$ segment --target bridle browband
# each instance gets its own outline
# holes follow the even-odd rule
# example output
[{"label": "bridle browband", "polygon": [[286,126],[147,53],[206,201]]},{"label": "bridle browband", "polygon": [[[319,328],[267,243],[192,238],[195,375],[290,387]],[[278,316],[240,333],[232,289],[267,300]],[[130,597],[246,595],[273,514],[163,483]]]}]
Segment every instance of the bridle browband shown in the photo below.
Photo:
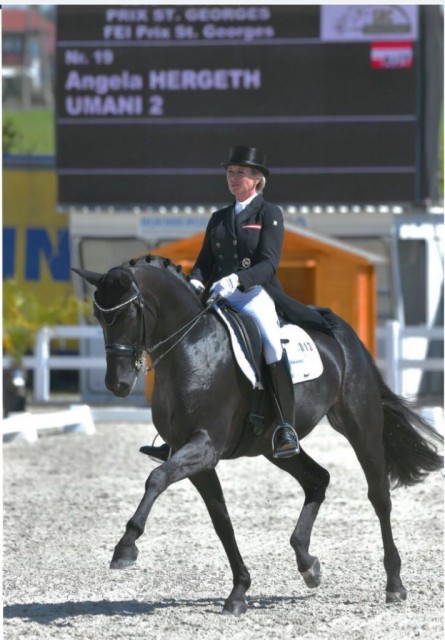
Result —
[{"label": "bridle browband", "polygon": [[[107,355],[116,356],[133,357],[135,360],[135,368],[138,372],[144,367],[144,360],[143,355],[144,351],[151,355],[156,350],[180,334],[183,334],[169,348],[154,360],[150,366],[146,368],[145,373],[150,371],[173,349],[179,344],[182,340],[194,327],[205,313],[213,306],[214,302],[206,304],[204,309],[184,325],[168,337],[149,347],[145,343],[147,333],[145,323],[145,308],[155,317],[151,310],[145,302],[134,275],[132,271],[124,267],[115,267],[115,269],[120,269],[126,271],[130,276],[132,280],[132,286],[136,293],[127,300],[117,305],[107,308],[102,307],[98,302],[96,298],[96,292],[94,292],[93,301],[94,305],[101,313],[102,319],[105,325],[110,326],[114,323],[117,314],[130,304],[135,303],[137,310],[139,322],[138,341],[136,346],[128,345],[117,343],[105,343],[105,350]],[[114,315],[111,321],[107,321],[104,314],[108,314],[113,313]]]}]

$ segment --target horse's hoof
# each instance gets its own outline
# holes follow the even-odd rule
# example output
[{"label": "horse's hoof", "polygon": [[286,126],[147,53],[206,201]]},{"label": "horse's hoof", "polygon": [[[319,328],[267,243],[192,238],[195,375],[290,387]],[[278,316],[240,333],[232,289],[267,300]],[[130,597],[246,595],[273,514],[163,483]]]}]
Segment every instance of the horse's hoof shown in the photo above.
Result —
[{"label": "horse's hoof", "polygon": [[136,545],[131,546],[127,547],[122,547],[117,545],[114,552],[110,565],[110,569],[124,569],[134,565],[137,559],[138,555],[138,550]]},{"label": "horse's hoof", "polygon": [[321,583],[322,569],[319,561],[316,557],[311,567],[307,570],[301,573],[301,574],[308,588],[314,588],[318,587]]},{"label": "horse's hoof", "polygon": [[120,558],[122,559],[115,560],[113,559],[110,564],[110,569],[117,569],[119,570],[128,568],[135,564],[135,561],[128,560],[124,559]]},{"label": "horse's hoof", "polygon": [[234,601],[226,602],[224,608],[222,612],[223,615],[238,616],[245,613],[247,610],[247,603],[242,600],[238,600]]},{"label": "horse's hoof", "polygon": [[407,591],[404,589],[398,592],[392,592],[386,591],[386,604],[389,604],[401,602],[406,600],[407,596]]}]

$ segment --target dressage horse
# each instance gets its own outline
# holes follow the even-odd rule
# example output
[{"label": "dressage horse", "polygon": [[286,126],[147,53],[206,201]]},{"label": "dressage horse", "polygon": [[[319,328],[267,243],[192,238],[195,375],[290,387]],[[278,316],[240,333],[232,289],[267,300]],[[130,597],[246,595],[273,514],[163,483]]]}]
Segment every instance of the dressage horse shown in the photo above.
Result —
[{"label": "dressage horse", "polygon": [[[234,360],[227,329],[209,305],[205,305],[179,267],[162,257],[148,255],[113,268],[104,274],[78,269],[73,269],[94,287],[94,313],[103,330],[107,365],[105,385],[116,396],[123,398],[130,394],[144,361],[143,352],[149,353],[155,370],[155,380],[152,399],[153,424],[174,454],[151,472],[146,482],[144,496],[114,551],[110,568],[123,569],[135,563],[138,553],[135,542],[143,533],[149,513],[156,499],[173,483],[188,478],[202,496],[217,534],[223,544],[233,575],[233,588],[224,605],[223,613],[239,615],[247,610],[245,594],[250,585],[250,577],[239,551],[216,470],[219,460],[227,458],[234,451],[252,404],[253,387]],[[353,448],[366,476],[369,498],[380,522],[387,578],[386,599],[387,603],[406,599],[406,592],[400,577],[401,561],[393,539],[390,520],[391,505],[390,484],[407,486],[420,482],[429,472],[441,469],[444,462],[435,445],[444,439],[386,386],[370,355],[351,327],[336,315],[337,327],[330,333],[308,329],[321,355],[324,373],[318,378],[295,385],[296,428],[300,441],[326,416],[334,429],[345,436]],[[303,451],[291,458],[275,460],[270,453],[274,411],[266,405],[264,434],[254,438],[244,456],[264,455],[269,461],[295,478],[305,491],[304,505],[291,538],[298,568],[309,588],[318,587],[321,579],[321,567],[317,558],[309,553],[311,532],[329,482],[330,474]]]}]

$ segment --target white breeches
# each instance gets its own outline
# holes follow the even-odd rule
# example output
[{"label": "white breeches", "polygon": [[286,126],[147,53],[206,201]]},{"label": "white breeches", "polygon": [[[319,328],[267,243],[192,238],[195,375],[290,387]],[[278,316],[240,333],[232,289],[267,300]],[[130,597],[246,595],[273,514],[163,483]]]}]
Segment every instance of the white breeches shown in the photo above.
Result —
[{"label": "white breeches", "polygon": [[256,286],[247,292],[243,292],[238,289],[227,298],[228,303],[237,310],[254,318],[258,326],[264,342],[264,356],[267,364],[271,364],[281,360],[283,352],[280,337],[279,322],[274,303],[269,294],[260,286]]}]

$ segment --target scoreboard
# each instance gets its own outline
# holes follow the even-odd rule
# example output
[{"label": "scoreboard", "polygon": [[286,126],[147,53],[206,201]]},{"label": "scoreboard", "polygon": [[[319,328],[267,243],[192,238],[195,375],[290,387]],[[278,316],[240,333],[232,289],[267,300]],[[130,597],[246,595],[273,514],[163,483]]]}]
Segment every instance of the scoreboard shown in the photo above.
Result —
[{"label": "scoreboard", "polygon": [[411,202],[419,198],[420,141],[418,9],[415,5],[272,5],[123,5],[59,5],[57,9],[56,142],[59,206],[137,206],[215,204],[226,202],[229,197],[222,166],[232,145],[255,146],[266,152],[271,173],[265,197],[280,203]]}]

